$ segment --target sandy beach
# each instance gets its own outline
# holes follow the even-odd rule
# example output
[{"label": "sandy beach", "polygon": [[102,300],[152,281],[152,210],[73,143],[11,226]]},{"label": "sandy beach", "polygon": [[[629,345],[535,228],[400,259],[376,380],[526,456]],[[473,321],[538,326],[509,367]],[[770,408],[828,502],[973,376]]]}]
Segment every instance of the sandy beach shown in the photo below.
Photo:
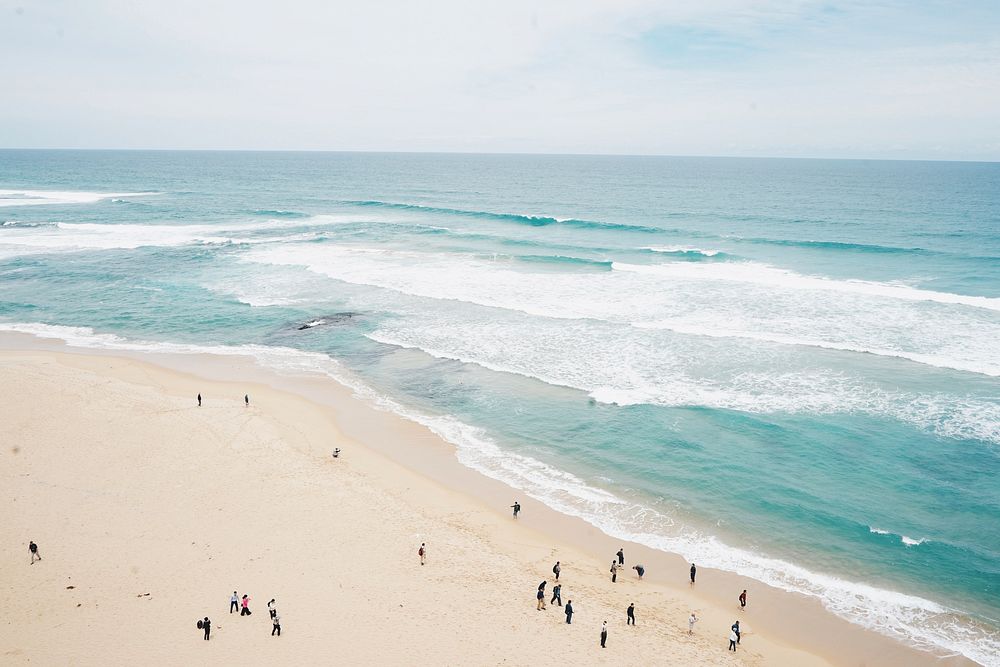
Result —
[{"label": "sandy beach", "polygon": [[[145,359],[75,351],[25,336],[4,336],[0,362],[0,390],[2,510],[0,514],[0,602],[5,610],[0,655],[3,664],[331,664],[629,664],[866,665],[972,664],[957,658],[941,659],[847,623],[822,609],[817,602],[726,573],[701,569],[696,586],[687,585],[687,565],[678,557],[611,539],[578,519],[563,516],[459,465],[449,444],[417,425],[376,410],[327,380],[270,376],[246,359],[195,358]],[[571,626],[557,605],[536,611],[535,588],[545,579],[549,601],[555,561],[561,561],[562,600],[572,599],[575,612]],[[250,618],[228,613],[232,591],[252,596]],[[627,564],[613,585],[607,570],[617,548],[624,547]],[[274,638],[265,603],[274,597],[282,620],[282,635]],[[744,630],[738,653],[727,652],[729,627],[738,618]],[[195,623],[206,615],[212,619],[212,641],[205,642]],[[43,560],[29,565],[28,540],[36,542]],[[744,587],[750,590],[748,608],[741,613],[735,598]],[[635,603],[637,626],[626,626],[625,608]],[[606,650],[598,644],[603,620],[610,627]],[[516,522],[507,508],[517,498],[524,510]],[[640,583],[630,566],[645,563],[648,574]],[[693,609],[700,619],[689,636],[687,618]],[[428,562],[422,567],[416,551],[426,542]]]}]

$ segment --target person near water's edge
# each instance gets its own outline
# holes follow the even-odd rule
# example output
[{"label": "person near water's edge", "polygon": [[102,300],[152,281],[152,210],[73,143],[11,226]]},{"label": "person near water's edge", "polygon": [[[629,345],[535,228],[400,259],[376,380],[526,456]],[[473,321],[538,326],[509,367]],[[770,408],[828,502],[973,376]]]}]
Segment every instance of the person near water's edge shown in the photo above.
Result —
[{"label": "person near water's edge", "polygon": [[741,632],[739,622],[737,619],[731,627],[732,632],[736,634],[736,643],[739,644],[741,639]]},{"label": "person near water's edge", "polygon": [[695,565],[695,564],[692,563],[690,570],[690,578],[691,584],[695,584],[696,574],[697,569]]},{"label": "person near water's edge", "polygon": [[568,600],[566,606],[565,604],[564,612],[566,616],[566,623],[571,625],[571,621],[573,613],[572,600]]},{"label": "person near water's edge", "polygon": [[617,557],[619,566],[623,566],[624,564],[624,557],[623,548],[620,548],[616,555]]},{"label": "person near water's edge", "polygon": [[230,613],[232,613],[239,610],[239,600],[237,592],[233,590],[233,593],[230,599]]},{"label": "person near water's edge", "polygon": [[202,397],[200,393],[198,393],[197,398],[197,402],[199,407],[203,406],[202,405]]},{"label": "person near water's edge", "polygon": [[632,569],[636,571],[639,579],[642,580],[645,570],[643,565],[637,563]]},{"label": "person near water's edge", "polygon": [[30,564],[33,564],[36,560],[36,558],[39,562],[42,558],[38,552],[37,544],[32,541],[29,541],[29,550],[31,557]]},{"label": "person near water's edge", "polygon": [[737,643],[739,638],[735,631],[731,630],[731,633],[729,637],[729,649],[736,653],[737,647]]},{"label": "person near water's edge", "polygon": [[202,628],[204,631],[204,640],[208,641],[210,638],[211,620],[206,616],[202,622]]},{"label": "person near water's edge", "polygon": [[747,599],[747,591],[745,588],[739,597],[739,601],[741,606],[741,610],[745,610]]},{"label": "person near water's edge", "polygon": [[635,625],[634,607],[634,603],[630,603],[629,607],[627,609],[627,625],[632,624],[630,625]]},{"label": "person near water's edge", "polygon": [[561,584],[556,583],[552,590],[552,597],[549,604],[558,604],[559,606],[563,606],[561,600]]},{"label": "person near water's edge", "polygon": [[555,565],[553,567],[552,571],[555,577],[555,580],[558,581],[561,570],[561,566],[559,561],[557,561]]},{"label": "person near water's edge", "polygon": [[610,568],[611,578],[612,583],[616,582],[618,567],[617,561],[613,560]]},{"label": "person near water's edge", "polygon": [[520,504],[516,501],[515,502],[511,507],[513,510],[513,518],[517,518],[521,508]]},{"label": "person near water's edge", "polygon": [[607,621],[605,620],[602,625],[600,642],[601,648],[606,648],[606,641],[608,632],[607,627]]}]

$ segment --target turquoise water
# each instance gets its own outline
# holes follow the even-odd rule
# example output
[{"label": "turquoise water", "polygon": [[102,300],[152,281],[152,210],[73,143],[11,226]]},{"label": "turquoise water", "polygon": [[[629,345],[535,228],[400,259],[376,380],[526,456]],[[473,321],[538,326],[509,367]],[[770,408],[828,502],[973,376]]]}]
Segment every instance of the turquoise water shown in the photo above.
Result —
[{"label": "turquoise water", "polygon": [[62,338],[80,346],[251,354],[273,368],[329,374],[385,407],[427,424],[457,445],[460,461],[609,532],[820,598],[836,614],[931,650],[962,653],[986,665],[1000,662],[1000,165],[979,163],[472,155],[0,151],[0,328]]}]

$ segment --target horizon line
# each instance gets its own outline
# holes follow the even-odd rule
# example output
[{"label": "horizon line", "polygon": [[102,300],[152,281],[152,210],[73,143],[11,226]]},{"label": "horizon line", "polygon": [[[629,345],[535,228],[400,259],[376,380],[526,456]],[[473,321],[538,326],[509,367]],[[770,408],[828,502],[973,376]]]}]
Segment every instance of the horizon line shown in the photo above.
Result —
[{"label": "horizon line", "polygon": [[137,152],[212,153],[307,153],[334,154],[411,155],[501,156],[542,157],[608,157],[631,158],[734,159],[759,160],[791,160],[885,162],[941,162],[995,164],[1000,163],[1000,159],[876,157],[832,157],[810,156],[753,155],[689,154],[645,153],[529,152],[504,151],[360,150],[336,149],[270,149],[248,148],[90,148],[68,147],[0,147],[0,152],[31,151],[74,152]]}]

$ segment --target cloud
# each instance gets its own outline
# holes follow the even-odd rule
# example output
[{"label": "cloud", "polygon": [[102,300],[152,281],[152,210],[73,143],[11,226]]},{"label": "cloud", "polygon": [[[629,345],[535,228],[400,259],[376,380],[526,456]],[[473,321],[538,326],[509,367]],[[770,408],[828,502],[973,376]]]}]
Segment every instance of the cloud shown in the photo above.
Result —
[{"label": "cloud", "polygon": [[997,13],[986,3],[904,3],[720,0],[666,3],[647,0],[474,3],[462,2],[203,2],[145,3],[106,1],[25,4],[22,12],[0,0],[0,48],[9,71],[0,108],[0,146],[415,150],[924,157],[998,159],[1000,54]]}]

